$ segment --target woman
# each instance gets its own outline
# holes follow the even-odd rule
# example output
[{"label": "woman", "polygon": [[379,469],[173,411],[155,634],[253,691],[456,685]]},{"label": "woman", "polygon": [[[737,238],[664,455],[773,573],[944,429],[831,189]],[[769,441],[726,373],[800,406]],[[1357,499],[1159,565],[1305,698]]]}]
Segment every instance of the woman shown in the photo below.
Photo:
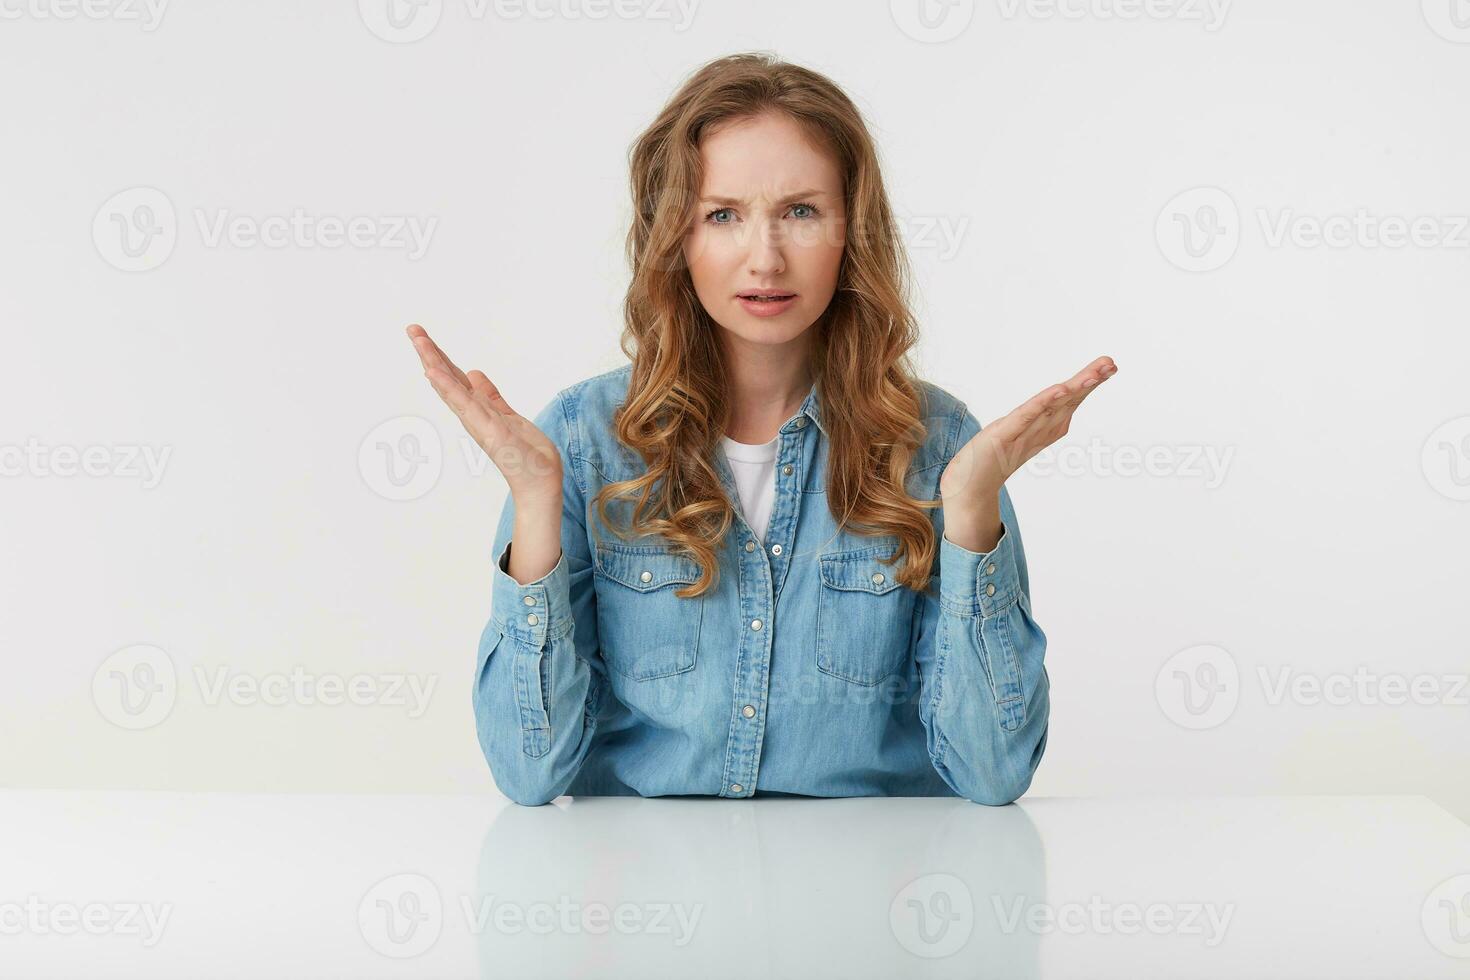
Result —
[{"label": "woman", "polygon": [[1105,356],[983,429],[961,400],[915,376],[907,356],[916,339],[903,256],[869,134],[854,104],[825,76],[760,54],[716,59],[689,78],[631,150],[634,212],[622,348],[632,363],[562,389],[532,421],[517,413],[481,371],[460,372],[417,324],[408,328],[429,380],[506,478],[510,492],[496,532],[491,614],[480,641],[474,699],[479,740],[499,789],[519,804],[542,804],[560,795],[957,795],[992,806],[1013,801],[1027,789],[1046,745],[1049,706],[1044,634],[1032,617],[1024,551],[1004,480],[1067,430],[1072,411],[1117,367]]}]

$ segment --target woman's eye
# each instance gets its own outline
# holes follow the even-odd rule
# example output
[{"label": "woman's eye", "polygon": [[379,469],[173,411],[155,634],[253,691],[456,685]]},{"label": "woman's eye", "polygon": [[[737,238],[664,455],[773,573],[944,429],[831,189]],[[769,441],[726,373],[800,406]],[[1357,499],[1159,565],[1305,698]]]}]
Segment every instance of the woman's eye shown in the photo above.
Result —
[{"label": "woman's eye", "polygon": [[[807,204],[797,204],[793,206],[793,211],[804,209],[808,212],[810,212],[810,216],[815,217],[817,212],[814,206]],[[798,215],[798,217],[803,217],[803,215]]]},{"label": "woman's eye", "polygon": [[[729,214],[729,208],[722,208],[709,212],[706,216],[706,220],[710,220],[721,214]],[[715,220],[712,222],[718,224],[723,223],[730,223],[727,221]]]}]

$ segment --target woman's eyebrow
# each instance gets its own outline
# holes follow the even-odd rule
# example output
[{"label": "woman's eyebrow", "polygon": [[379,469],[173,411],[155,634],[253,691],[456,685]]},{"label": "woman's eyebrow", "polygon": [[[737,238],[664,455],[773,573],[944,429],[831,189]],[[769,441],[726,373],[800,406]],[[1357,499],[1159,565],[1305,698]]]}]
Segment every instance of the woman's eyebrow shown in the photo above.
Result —
[{"label": "woman's eyebrow", "polygon": [[[809,189],[790,193],[782,198],[779,203],[788,203],[803,198],[823,196],[827,196],[825,191],[814,189]],[[700,198],[701,203],[714,203],[724,205],[736,205],[748,203],[741,199],[727,196],[715,195],[705,195]]]}]

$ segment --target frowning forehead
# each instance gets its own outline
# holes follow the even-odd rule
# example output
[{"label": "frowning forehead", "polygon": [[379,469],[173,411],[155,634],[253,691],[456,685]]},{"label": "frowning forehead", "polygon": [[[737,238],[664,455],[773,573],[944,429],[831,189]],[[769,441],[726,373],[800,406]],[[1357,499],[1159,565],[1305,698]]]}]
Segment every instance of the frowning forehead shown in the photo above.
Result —
[{"label": "frowning forehead", "polygon": [[808,133],[794,121],[778,114],[769,114],[713,129],[700,140],[701,175],[700,200],[722,206],[755,203],[788,204],[800,199],[835,198],[841,194],[842,179],[839,167],[831,152],[813,142]]},{"label": "frowning forehead", "polygon": [[[829,191],[816,188],[809,188],[776,194],[759,194],[758,199],[771,200],[778,204],[789,204],[797,201],[831,196]],[[699,203],[706,203],[733,206],[751,203],[751,199],[731,194],[710,193],[701,195]]]}]

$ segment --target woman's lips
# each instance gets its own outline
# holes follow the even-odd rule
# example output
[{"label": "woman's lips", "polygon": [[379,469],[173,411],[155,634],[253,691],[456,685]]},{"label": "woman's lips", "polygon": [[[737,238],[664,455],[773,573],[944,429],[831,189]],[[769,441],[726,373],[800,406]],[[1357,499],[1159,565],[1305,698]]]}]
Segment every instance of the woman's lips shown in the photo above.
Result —
[{"label": "woman's lips", "polygon": [[764,317],[779,315],[794,306],[796,294],[786,294],[781,298],[777,299],[755,298],[755,294],[744,294],[736,296],[740,303],[745,310],[753,315]]}]

